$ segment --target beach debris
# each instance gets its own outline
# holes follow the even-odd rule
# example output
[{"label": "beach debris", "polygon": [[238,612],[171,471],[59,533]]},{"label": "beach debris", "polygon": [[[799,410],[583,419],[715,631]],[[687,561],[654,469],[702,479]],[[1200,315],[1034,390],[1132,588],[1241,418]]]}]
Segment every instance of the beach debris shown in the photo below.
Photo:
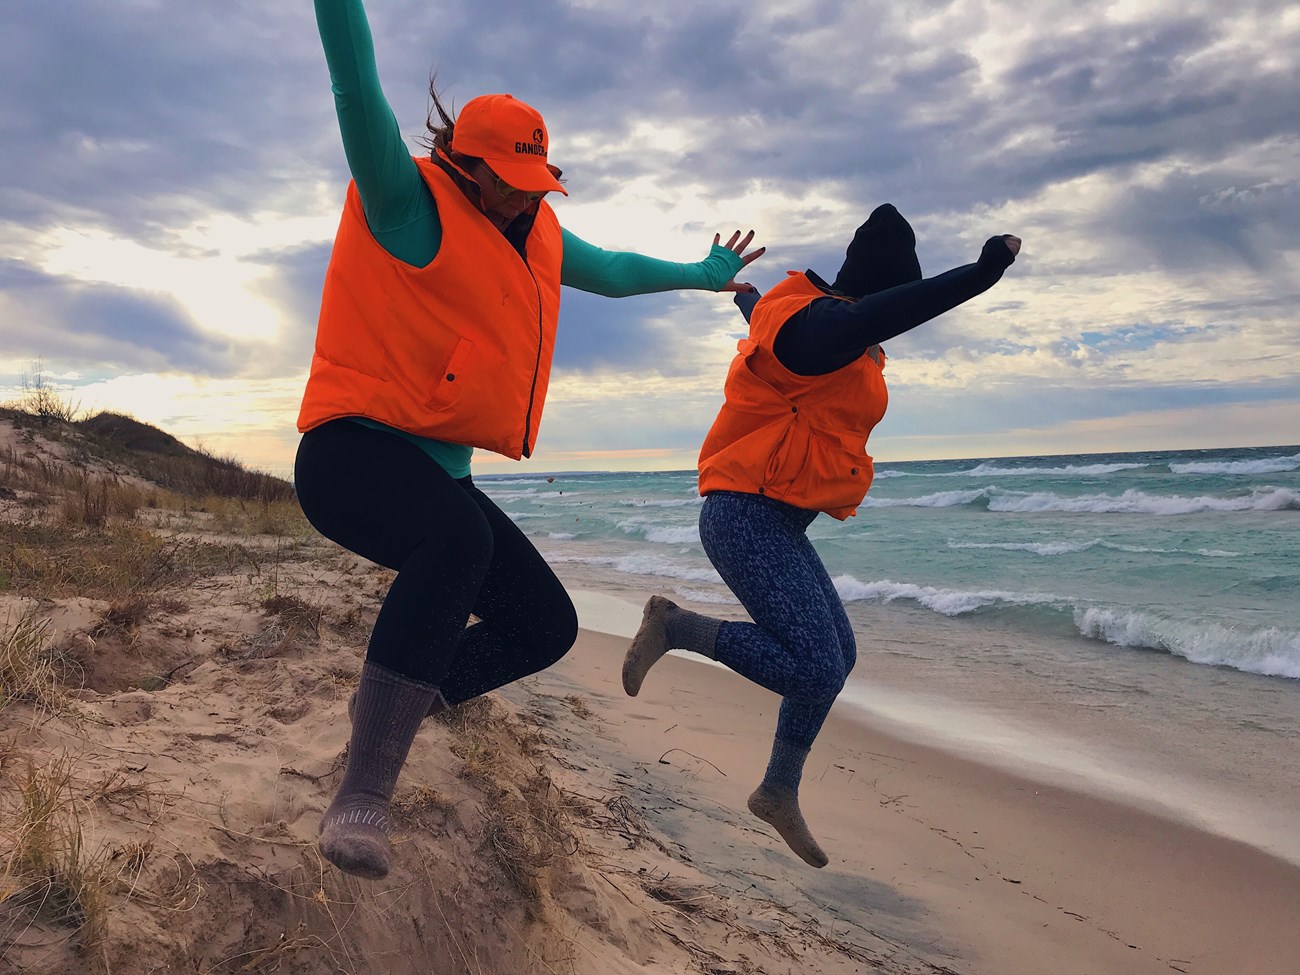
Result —
[{"label": "beach debris", "polygon": [[688,755],[698,761],[708,765],[713,768],[726,778],[726,773],[713,763],[694,754],[684,749],[678,748],[671,748],[663,753],[658,760],[659,764],[671,765],[672,763],[666,760],[666,756],[674,752],[681,752]]}]

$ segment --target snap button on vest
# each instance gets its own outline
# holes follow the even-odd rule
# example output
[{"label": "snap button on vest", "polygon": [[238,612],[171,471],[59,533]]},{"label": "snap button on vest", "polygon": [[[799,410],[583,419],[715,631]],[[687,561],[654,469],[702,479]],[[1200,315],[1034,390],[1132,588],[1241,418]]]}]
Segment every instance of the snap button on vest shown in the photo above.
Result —
[{"label": "snap button on vest", "polygon": [[455,375],[452,373],[447,373],[445,379],[450,382],[455,380]]},{"label": "snap button on vest", "polygon": [[854,476],[858,475],[859,471],[859,469],[855,467],[853,468],[852,468],[850,473]]}]

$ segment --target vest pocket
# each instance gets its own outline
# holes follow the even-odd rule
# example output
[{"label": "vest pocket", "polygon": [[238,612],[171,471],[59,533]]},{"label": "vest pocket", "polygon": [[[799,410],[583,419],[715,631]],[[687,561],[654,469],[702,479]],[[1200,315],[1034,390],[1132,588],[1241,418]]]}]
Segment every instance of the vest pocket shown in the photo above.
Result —
[{"label": "vest pocket", "polygon": [[784,428],[769,454],[763,480],[764,493],[783,499],[792,493],[799,494],[809,464],[810,444],[809,430],[806,424],[796,422],[793,414],[781,418]]},{"label": "vest pocket", "polygon": [[434,383],[427,404],[430,408],[440,411],[455,408],[471,384],[472,376],[474,342],[462,337],[457,342],[441,371],[434,376]]},{"label": "vest pocket", "polygon": [[764,480],[765,492],[800,507],[831,512],[860,505],[871,482],[873,474],[872,459],[863,450],[846,449],[837,438],[822,433],[803,422],[791,421],[769,456]]},{"label": "vest pocket", "polygon": [[846,449],[839,440],[814,430],[810,437],[807,467],[803,473],[811,493],[815,493],[816,507],[821,510],[830,510],[855,507],[861,503],[873,479],[873,460],[863,449]]}]

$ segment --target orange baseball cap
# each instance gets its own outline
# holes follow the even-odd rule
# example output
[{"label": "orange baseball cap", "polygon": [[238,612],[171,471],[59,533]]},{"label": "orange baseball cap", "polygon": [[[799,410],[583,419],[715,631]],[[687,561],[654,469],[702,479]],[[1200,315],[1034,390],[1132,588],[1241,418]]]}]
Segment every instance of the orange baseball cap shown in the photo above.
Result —
[{"label": "orange baseball cap", "polygon": [[462,154],[482,158],[498,176],[512,187],[526,192],[555,191],[568,195],[547,162],[549,142],[547,130],[540,112],[509,94],[490,94],[476,97],[465,104],[455,120],[451,148]]}]

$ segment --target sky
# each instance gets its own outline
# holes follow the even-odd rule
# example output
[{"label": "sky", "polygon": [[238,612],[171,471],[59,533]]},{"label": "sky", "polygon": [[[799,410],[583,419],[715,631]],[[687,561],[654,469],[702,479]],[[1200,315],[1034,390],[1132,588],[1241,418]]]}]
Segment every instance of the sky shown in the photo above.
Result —
[{"label": "sky", "polygon": [[[455,106],[483,92],[509,91],[542,111],[570,196],[553,203],[563,226],[595,245],[678,261],[703,259],[715,232],[753,229],[768,252],[743,275],[761,289],[804,267],[833,278],[854,229],[879,202],[893,202],[914,226],[926,276],[973,261],[987,236],[1011,232],[1024,238],[1022,255],[992,291],[888,344],[891,406],[868,446],[877,461],[1300,443],[1300,5],[1295,2],[1060,2],[772,0],[476,0],[371,0],[367,5],[384,89],[414,153],[425,123],[430,72]],[[83,409],[127,412],[191,443],[278,474],[290,471],[325,268],[348,177],[312,4],[295,0],[0,0],[0,401],[16,398],[35,374]],[[612,300],[565,289],[551,388],[534,458],[518,463],[476,451],[475,472],[690,468],[720,404],[727,366],[746,327],[727,295],[693,291]]]}]

